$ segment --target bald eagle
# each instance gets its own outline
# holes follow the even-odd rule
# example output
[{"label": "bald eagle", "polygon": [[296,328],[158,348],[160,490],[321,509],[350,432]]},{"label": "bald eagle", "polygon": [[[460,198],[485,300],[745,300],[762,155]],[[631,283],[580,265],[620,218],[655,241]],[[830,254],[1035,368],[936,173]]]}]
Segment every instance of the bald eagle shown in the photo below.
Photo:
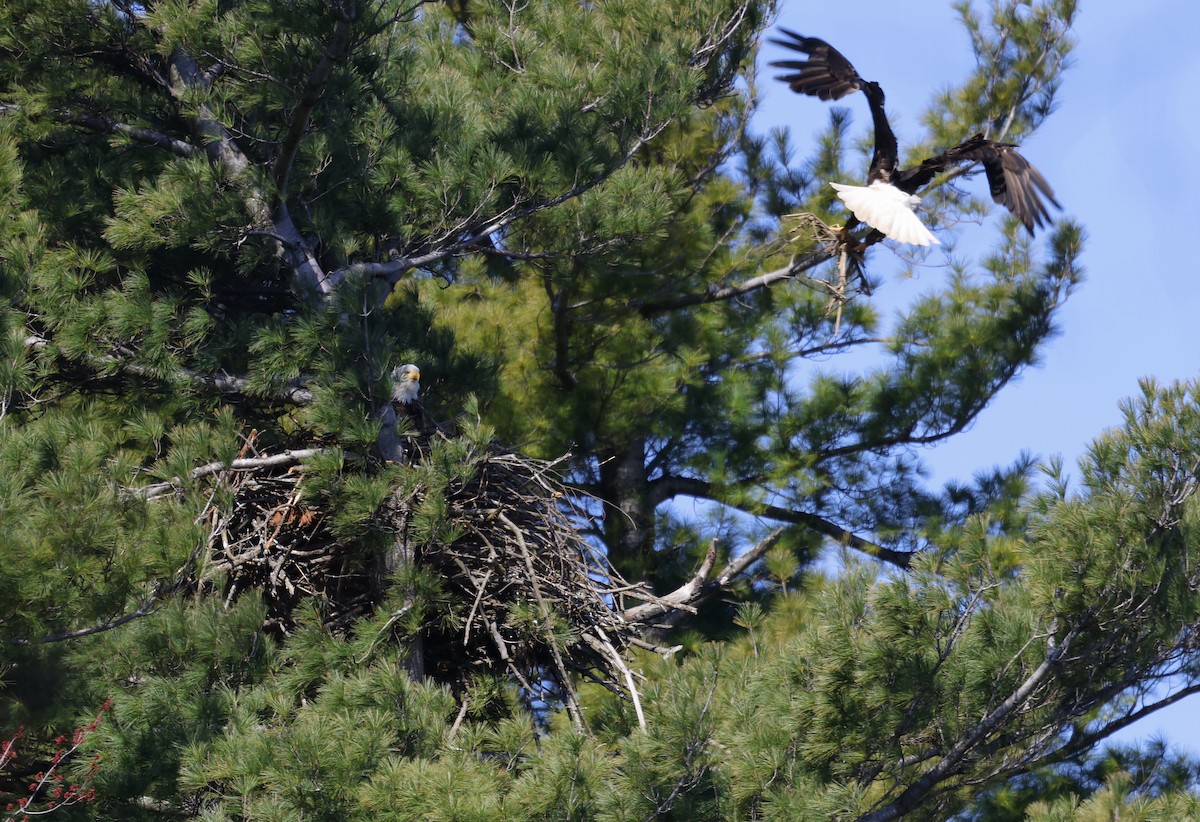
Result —
[{"label": "bald eagle", "polygon": [[392,372],[392,403],[398,418],[403,416],[408,418],[413,428],[419,431],[423,430],[426,422],[423,408],[419,400],[420,382],[420,372],[417,366],[409,363],[396,367]]},{"label": "bald eagle", "polygon": [[826,100],[838,100],[859,90],[867,97],[876,139],[866,187],[831,183],[840,198],[856,217],[896,241],[918,245],[939,244],[937,240],[912,210],[921,201],[915,194],[939,173],[959,165],[982,163],[994,201],[1008,209],[1031,233],[1052,220],[1043,197],[1060,210],[1052,190],[1039,171],[1017,152],[1014,144],[995,142],[978,134],[912,168],[898,169],[898,143],[885,114],[885,95],[877,82],[864,80],[844,56],[825,41],[780,28],[786,39],[771,39],[772,43],[807,55],[807,59],[774,61],[770,65],[790,71],[775,78],[788,84],[792,91]]},{"label": "bald eagle", "polygon": [[392,385],[391,400],[377,412],[381,425],[377,446],[383,461],[404,464],[407,460],[404,439],[397,427],[400,418],[408,419],[412,428],[422,430],[424,413],[418,401],[420,371],[414,364],[405,364],[395,368],[391,373]]},{"label": "bald eagle", "polygon": [[396,367],[392,372],[392,398],[394,402],[407,406],[417,402],[420,386],[420,371],[414,364],[408,363]]}]

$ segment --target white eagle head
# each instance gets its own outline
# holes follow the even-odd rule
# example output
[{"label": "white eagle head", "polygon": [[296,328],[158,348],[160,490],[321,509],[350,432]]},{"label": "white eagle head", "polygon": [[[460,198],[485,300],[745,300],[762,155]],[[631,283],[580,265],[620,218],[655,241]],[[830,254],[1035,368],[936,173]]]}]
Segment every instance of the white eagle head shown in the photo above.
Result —
[{"label": "white eagle head", "polygon": [[418,397],[420,386],[420,370],[413,364],[409,363],[398,366],[392,371],[392,397],[394,401],[406,404],[414,403]]}]

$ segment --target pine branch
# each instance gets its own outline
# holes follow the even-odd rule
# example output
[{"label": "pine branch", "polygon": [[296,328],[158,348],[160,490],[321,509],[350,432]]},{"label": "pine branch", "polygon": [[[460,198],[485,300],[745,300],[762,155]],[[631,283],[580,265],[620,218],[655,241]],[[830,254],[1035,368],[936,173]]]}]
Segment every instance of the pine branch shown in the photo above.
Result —
[{"label": "pine branch", "polygon": [[940,784],[960,767],[975,748],[994,731],[1033,694],[1034,690],[1044,682],[1069,648],[1079,631],[1077,627],[1068,631],[1061,641],[1056,639],[1057,619],[1048,632],[1046,656],[1034,671],[998,706],[979,721],[971,731],[962,737],[924,774],[909,785],[896,799],[879,809],[859,817],[858,822],[892,822],[918,807]]},{"label": "pine branch", "polygon": [[[181,367],[172,372],[166,379],[190,383],[198,388],[206,388],[220,393],[247,396],[256,396],[260,393],[253,389],[248,378],[225,374],[205,375],[191,369]],[[134,351],[122,348],[117,351],[124,356],[108,355],[95,356],[87,358],[93,365],[110,368],[135,376],[158,380],[164,379],[157,371],[130,361]],[[288,382],[276,398],[299,406],[310,403],[313,398],[312,392],[304,387],[306,382],[303,377]],[[37,335],[28,335],[24,341],[27,347],[39,353],[50,348],[50,341]]]},{"label": "pine branch", "polygon": [[1049,759],[1038,764],[1051,764],[1090,749],[1119,731],[1135,723],[1160,710],[1176,703],[1187,697],[1200,692],[1200,683],[1194,683],[1156,702],[1144,706],[1138,710],[1105,724],[1093,731],[1075,735],[1066,746]]},{"label": "pine branch", "polygon": [[[667,817],[679,796],[697,786],[710,767],[704,762],[697,767],[694,763],[697,756],[710,749],[713,743],[706,733],[693,733],[683,748],[682,771],[671,791],[643,821],[648,822]],[[702,728],[704,720],[708,715],[718,686],[718,675],[714,672],[710,686],[699,716],[699,723]]]},{"label": "pine branch", "polygon": [[993,380],[993,384],[970,404],[960,409],[951,424],[941,429],[924,434],[913,433],[918,424],[913,422],[902,431],[893,435],[861,440],[845,445],[817,451],[816,456],[820,459],[828,459],[894,448],[899,446],[930,445],[946,440],[964,431],[987,406],[1000,390],[1014,378],[1024,363],[1012,362]]},{"label": "pine branch", "polygon": [[[220,393],[240,395],[250,397],[257,396],[258,392],[252,389],[249,379],[226,374],[212,375],[205,375],[186,368],[178,368],[170,375],[171,379],[189,382],[198,388],[206,388]],[[277,396],[277,398],[297,405],[303,405],[312,401],[313,395],[311,391],[304,387],[305,381],[302,377],[289,382]],[[120,371],[133,375],[159,380],[159,374],[154,370],[126,360],[121,360],[115,357],[100,357],[99,361],[115,363]]]},{"label": "pine branch", "polygon": [[[199,386],[210,388],[219,392],[247,396],[255,396],[257,392],[252,390],[248,379],[225,374],[209,376],[203,375],[188,369],[180,369],[179,375]],[[289,382],[277,398],[298,405],[310,404],[313,398],[312,391],[304,387],[306,380],[298,378]]]},{"label": "pine branch", "polygon": [[209,160],[232,180],[242,184],[245,191],[245,204],[254,227],[268,232],[275,237],[276,256],[291,270],[297,290],[329,297],[335,288],[335,280],[326,275],[313,250],[293,222],[285,202],[280,202],[272,214],[267,196],[252,179],[250,160],[238,146],[229,130],[207,103],[193,103],[194,98],[201,97],[208,91],[212,78],[201,72],[193,59],[181,49],[176,49],[170,56],[170,92],[182,110],[195,104],[195,115],[190,118],[198,142],[204,145]]},{"label": "pine branch", "polygon": [[577,198],[608,179],[612,174],[627,164],[638,151],[666,128],[670,120],[648,128],[613,165],[589,180],[578,184],[554,197],[522,208],[510,207],[484,225],[464,230],[434,249],[412,256],[398,256],[383,262],[359,262],[331,272],[327,280],[331,289],[348,277],[359,275],[382,278],[394,286],[408,271],[462,254],[464,250],[484,241],[521,219]]},{"label": "pine branch", "polygon": [[903,433],[871,440],[863,440],[850,444],[816,452],[820,458],[826,459],[910,445],[928,445],[943,441],[963,431],[986,406],[988,402],[1008,380],[1006,378],[996,389],[988,393],[986,397],[957,419],[947,428],[928,434],[918,435],[911,433],[911,429]]},{"label": "pine branch", "polygon": [[680,495],[684,495],[714,501],[737,509],[752,515],[803,526],[823,534],[839,544],[858,550],[876,559],[903,569],[910,567],[913,554],[887,548],[870,541],[816,514],[759,502],[732,500],[709,481],[688,477],[668,476],[652,482],[652,491],[659,502]]},{"label": "pine branch", "polygon": [[61,119],[65,122],[84,127],[100,133],[105,133],[124,137],[132,141],[160,147],[180,157],[188,158],[196,155],[201,150],[190,143],[150,129],[130,125],[102,115],[78,112],[62,112]]},{"label": "pine branch", "polygon": [[287,199],[292,169],[302,141],[307,133],[313,110],[324,95],[325,90],[335,66],[345,60],[349,51],[351,27],[357,16],[357,6],[352,5],[339,19],[329,43],[324,49],[324,54],[310,75],[303,95],[297,107],[293,110],[288,130],[280,146],[280,150],[272,171],[272,178],[275,184],[278,201],[283,203]]},{"label": "pine branch", "polygon": [[25,646],[33,644],[49,644],[77,639],[110,630],[142,617],[149,615],[161,596],[173,589],[164,590],[160,583],[135,611],[114,619],[81,629],[59,633],[35,639],[30,639],[21,637],[5,640],[5,644],[20,646]]},{"label": "pine branch", "polygon": [[929,343],[921,340],[882,336],[864,335],[866,336],[838,336],[826,342],[814,344],[804,348],[776,351],[767,350],[751,352],[737,358],[732,364],[739,365],[748,365],[767,361],[782,362],[790,362],[821,355],[839,353],[861,346],[870,345],[879,345],[892,346],[901,342],[905,345],[916,347],[929,347]]},{"label": "pine branch", "polygon": [[[20,637],[4,640],[4,644],[23,646],[34,644],[49,644],[81,638],[110,630],[151,614],[160,599],[181,589],[190,580],[196,561],[208,543],[205,539],[196,547],[183,565],[176,573],[174,580],[169,585],[160,581],[156,582],[148,596],[134,611],[89,627],[63,632],[34,639]],[[209,496],[201,511],[194,519],[195,524],[204,521],[209,515],[215,495],[215,489]]]}]

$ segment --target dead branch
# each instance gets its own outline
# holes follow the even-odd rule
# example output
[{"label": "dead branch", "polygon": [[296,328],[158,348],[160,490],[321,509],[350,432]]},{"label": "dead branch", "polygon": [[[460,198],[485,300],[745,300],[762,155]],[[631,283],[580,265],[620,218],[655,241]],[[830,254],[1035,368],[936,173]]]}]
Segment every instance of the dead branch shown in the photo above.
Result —
[{"label": "dead branch", "polygon": [[694,612],[696,606],[711,599],[726,590],[773,546],[785,529],[781,527],[774,530],[749,549],[728,563],[715,580],[705,583],[715,563],[716,539],[711,543],[703,563],[695,576],[681,587],[666,595],[625,610],[623,615],[627,622],[646,625],[656,618],[673,611],[690,609]]},{"label": "dead branch", "polygon": [[[224,471],[252,471],[257,469],[272,468],[295,465],[303,460],[321,453],[321,449],[311,448],[285,451],[271,456],[250,458],[238,458],[227,463],[215,461],[192,470],[188,476],[192,481]],[[183,483],[182,478],[176,477],[170,480],[130,490],[131,495],[146,499],[151,499],[181,490]]]}]

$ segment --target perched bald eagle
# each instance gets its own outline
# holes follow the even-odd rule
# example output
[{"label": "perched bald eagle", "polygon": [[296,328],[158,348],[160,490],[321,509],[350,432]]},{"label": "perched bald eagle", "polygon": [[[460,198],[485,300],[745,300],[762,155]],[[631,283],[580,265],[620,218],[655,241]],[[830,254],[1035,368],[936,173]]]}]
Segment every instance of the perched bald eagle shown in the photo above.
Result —
[{"label": "perched bald eagle", "polygon": [[398,417],[405,416],[409,419],[413,428],[419,431],[425,428],[425,419],[424,410],[419,400],[420,382],[420,372],[417,366],[410,363],[396,367],[392,372],[392,403]]},{"label": "perched bald eagle", "polygon": [[420,372],[417,366],[410,363],[398,366],[393,370],[391,375],[393,384],[392,395],[393,402],[407,406],[417,403],[420,386]]},{"label": "perched bald eagle", "polygon": [[844,56],[825,41],[779,29],[787,39],[774,39],[770,42],[807,55],[809,59],[773,61],[770,65],[792,72],[776,77],[798,93],[834,101],[860,90],[867,97],[875,132],[875,146],[865,187],[831,183],[842,200],[856,217],[896,241],[919,245],[938,244],[937,240],[912,210],[921,201],[914,195],[939,173],[961,164],[983,164],[993,200],[1007,208],[1031,233],[1052,220],[1043,197],[1061,210],[1049,185],[1036,168],[1016,151],[1016,145],[991,141],[980,133],[910,169],[898,169],[898,143],[885,114],[885,95],[877,82],[864,80]]},{"label": "perched bald eagle", "polygon": [[391,373],[392,383],[391,400],[377,411],[381,424],[377,445],[380,455],[385,462],[404,463],[408,461],[405,448],[404,438],[398,428],[398,422],[403,417],[410,421],[409,425],[419,431],[423,428],[424,415],[418,399],[420,372],[414,364],[405,364],[395,368]]}]

